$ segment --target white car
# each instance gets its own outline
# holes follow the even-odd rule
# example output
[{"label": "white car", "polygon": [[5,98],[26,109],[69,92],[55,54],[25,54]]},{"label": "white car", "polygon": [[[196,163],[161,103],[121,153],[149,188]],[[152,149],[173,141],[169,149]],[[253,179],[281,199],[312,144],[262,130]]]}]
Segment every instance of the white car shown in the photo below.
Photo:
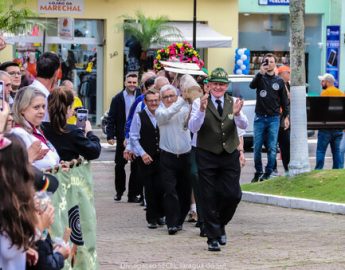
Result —
[{"label": "white car", "polygon": [[254,75],[229,75],[229,84],[227,92],[232,96],[244,99],[244,105],[242,110],[248,119],[248,126],[246,130],[246,134],[244,136],[244,145],[245,149],[251,149],[253,146],[253,126],[255,114],[256,97],[256,93],[255,89],[250,89],[249,85],[254,77]]}]

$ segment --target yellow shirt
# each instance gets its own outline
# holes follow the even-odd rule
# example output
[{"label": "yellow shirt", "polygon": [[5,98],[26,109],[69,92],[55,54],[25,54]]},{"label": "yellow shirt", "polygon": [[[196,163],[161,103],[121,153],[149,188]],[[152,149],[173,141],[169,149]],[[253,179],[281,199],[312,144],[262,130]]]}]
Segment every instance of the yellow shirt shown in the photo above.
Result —
[{"label": "yellow shirt", "polygon": [[[73,111],[76,108],[81,107],[83,106],[82,102],[79,97],[75,96],[74,99],[74,101],[72,107]],[[71,117],[67,119],[67,123],[70,124],[75,125],[77,120],[76,116],[75,115],[71,116]]]},{"label": "yellow shirt", "polygon": [[339,89],[334,86],[331,86],[327,88],[321,92],[320,96],[344,96],[344,93]]}]

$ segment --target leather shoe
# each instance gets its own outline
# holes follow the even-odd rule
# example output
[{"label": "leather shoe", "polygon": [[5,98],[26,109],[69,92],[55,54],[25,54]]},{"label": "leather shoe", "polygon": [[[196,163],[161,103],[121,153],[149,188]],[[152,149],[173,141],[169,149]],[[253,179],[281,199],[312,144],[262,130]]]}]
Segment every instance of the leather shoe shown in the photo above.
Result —
[{"label": "leather shoe", "polygon": [[161,226],[166,224],[165,219],[165,217],[160,217],[162,218],[158,218],[157,221],[158,225],[162,225]]},{"label": "leather shoe", "polygon": [[177,230],[177,231],[181,231],[183,227],[182,225],[178,225],[176,226]]},{"label": "leather shoe", "polygon": [[141,202],[139,198],[137,197],[128,197],[128,203],[137,203]]},{"label": "leather shoe", "polygon": [[221,249],[217,240],[208,240],[208,251],[220,251]]},{"label": "leather shoe", "polygon": [[222,234],[221,236],[217,238],[219,244],[222,245],[226,245],[227,241],[227,237],[226,234]]},{"label": "leather shoe", "polygon": [[150,229],[157,229],[158,228],[157,223],[148,223],[147,227]]},{"label": "leather shoe", "polygon": [[121,201],[122,194],[119,194],[117,193],[114,198],[115,201]]},{"label": "leather shoe", "polygon": [[200,237],[206,237],[207,236],[204,224],[202,223],[201,222],[200,229]]},{"label": "leather shoe", "polygon": [[177,233],[178,229],[175,227],[168,227],[168,231],[169,235],[173,235]]}]

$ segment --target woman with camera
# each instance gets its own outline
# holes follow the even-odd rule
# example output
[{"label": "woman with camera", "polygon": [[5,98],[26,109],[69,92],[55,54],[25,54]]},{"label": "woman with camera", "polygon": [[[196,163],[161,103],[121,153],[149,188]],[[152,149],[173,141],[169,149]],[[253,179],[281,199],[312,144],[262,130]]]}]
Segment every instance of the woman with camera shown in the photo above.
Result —
[{"label": "woman with camera", "polygon": [[56,148],[60,156],[62,161],[70,161],[79,158],[79,156],[83,156],[87,160],[97,159],[99,157],[101,150],[100,140],[97,136],[93,134],[90,122],[86,119],[84,130],[74,125],[67,124],[67,120],[73,113],[72,105],[74,100],[74,96],[72,91],[67,89],[64,87],[59,87],[54,89],[48,98],[48,109],[50,120],[50,122],[43,123],[42,128],[46,137],[49,139]]}]

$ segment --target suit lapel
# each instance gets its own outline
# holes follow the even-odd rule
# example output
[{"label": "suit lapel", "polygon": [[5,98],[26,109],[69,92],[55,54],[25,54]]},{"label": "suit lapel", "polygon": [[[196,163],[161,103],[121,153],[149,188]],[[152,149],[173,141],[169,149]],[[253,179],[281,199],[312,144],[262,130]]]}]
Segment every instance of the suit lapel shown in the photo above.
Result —
[{"label": "suit lapel", "polygon": [[221,120],[225,120],[225,119],[229,114],[233,114],[233,109],[232,111],[233,105],[233,98],[227,95],[226,96],[225,94],[224,99],[223,114]]},{"label": "suit lapel", "polygon": [[210,96],[208,100],[208,104],[207,106],[208,110],[210,110],[212,114],[214,114],[220,121],[221,119],[221,117],[220,117],[218,112],[212,101],[211,96]]}]

